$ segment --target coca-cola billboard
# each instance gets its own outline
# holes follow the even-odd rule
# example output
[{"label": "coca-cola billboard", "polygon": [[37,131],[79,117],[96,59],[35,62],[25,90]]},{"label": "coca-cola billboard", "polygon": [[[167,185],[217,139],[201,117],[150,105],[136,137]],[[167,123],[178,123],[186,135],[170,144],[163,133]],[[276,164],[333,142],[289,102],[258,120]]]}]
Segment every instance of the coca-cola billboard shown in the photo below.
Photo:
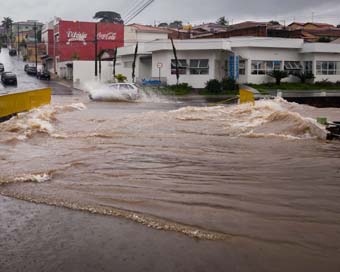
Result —
[{"label": "coca-cola billboard", "polygon": [[97,40],[98,50],[98,54],[102,50],[107,49],[111,49],[124,46],[124,26],[120,24],[106,23],[97,23],[97,39],[95,39],[96,27],[96,23],[90,22],[66,21],[60,20],[57,29],[58,29],[57,38],[55,43],[56,49],[56,56],[58,56],[60,61],[66,61],[74,59],[85,60],[94,60],[95,56],[95,41]]}]

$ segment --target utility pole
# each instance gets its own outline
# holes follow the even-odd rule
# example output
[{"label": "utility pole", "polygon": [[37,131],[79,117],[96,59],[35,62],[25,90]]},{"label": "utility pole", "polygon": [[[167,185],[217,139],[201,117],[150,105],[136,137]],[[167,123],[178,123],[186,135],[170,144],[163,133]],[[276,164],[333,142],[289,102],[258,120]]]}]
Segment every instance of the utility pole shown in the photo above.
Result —
[{"label": "utility pole", "polygon": [[95,45],[95,77],[97,80],[98,73],[98,69],[97,65],[98,59],[97,60],[98,50],[98,38],[97,40],[98,32],[98,25],[96,21],[95,26],[95,37],[94,41]]},{"label": "utility pole", "polygon": [[19,46],[20,39],[20,37],[19,33],[20,35],[19,28],[20,26],[18,22],[17,25],[17,55],[19,59],[19,55],[20,45]]},{"label": "utility pole", "polygon": [[38,51],[37,40],[37,30],[36,21],[34,24],[35,43],[35,66],[37,69],[38,61],[38,53],[37,49]]}]

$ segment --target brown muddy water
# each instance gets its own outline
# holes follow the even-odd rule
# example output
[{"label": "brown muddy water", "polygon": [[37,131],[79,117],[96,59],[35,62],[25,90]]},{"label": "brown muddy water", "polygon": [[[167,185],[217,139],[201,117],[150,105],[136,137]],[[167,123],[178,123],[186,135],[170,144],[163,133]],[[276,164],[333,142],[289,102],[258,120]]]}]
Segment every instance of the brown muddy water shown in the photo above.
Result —
[{"label": "brown muddy water", "polygon": [[239,105],[208,107],[196,107],[163,99],[144,101],[133,103],[91,102],[84,96],[69,97],[53,97],[53,104],[18,116],[0,125],[0,194],[22,200],[111,216],[123,217],[155,229],[178,232],[198,239],[221,240],[244,238],[263,243],[287,245],[302,250],[307,250],[313,256],[327,258],[340,265],[340,142],[326,142],[324,129],[312,119],[318,116],[326,116],[330,120],[340,120],[340,109],[319,109],[287,102],[281,99],[260,101],[255,105]]}]

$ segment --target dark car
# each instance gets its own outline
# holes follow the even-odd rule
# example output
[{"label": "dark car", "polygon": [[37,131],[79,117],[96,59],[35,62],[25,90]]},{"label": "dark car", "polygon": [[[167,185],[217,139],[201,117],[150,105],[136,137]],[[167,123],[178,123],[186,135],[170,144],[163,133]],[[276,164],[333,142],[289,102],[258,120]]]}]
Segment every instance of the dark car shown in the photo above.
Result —
[{"label": "dark car", "polygon": [[32,75],[36,76],[37,74],[37,67],[33,66],[29,66],[26,68],[26,72],[28,75]]},{"label": "dark car", "polygon": [[17,50],[12,48],[12,49],[9,50],[9,55],[12,56],[16,56],[17,54]]},{"label": "dark car", "polygon": [[4,66],[1,62],[0,64],[0,73],[3,73],[5,71]]},{"label": "dark car", "polygon": [[13,85],[17,85],[17,78],[15,74],[11,72],[5,72],[1,74],[1,80],[4,85],[8,85],[12,84]]},{"label": "dark car", "polygon": [[45,70],[43,71],[41,71],[37,72],[37,78],[40,79],[50,80],[51,76],[49,71]]}]

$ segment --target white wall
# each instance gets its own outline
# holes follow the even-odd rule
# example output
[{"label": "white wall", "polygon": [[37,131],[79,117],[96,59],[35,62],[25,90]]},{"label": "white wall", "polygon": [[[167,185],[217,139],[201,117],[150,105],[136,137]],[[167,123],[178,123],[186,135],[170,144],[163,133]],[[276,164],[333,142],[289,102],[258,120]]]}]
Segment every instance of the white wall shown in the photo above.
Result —
[{"label": "white wall", "polygon": [[[258,84],[270,82],[275,82],[275,80],[267,75],[251,75],[251,64],[252,60],[277,61],[281,61],[282,65],[281,69],[283,69],[284,61],[297,61],[302,60],[298,50],[294,49],[286,49],[282,48],[278,49],[270,48],[234,48],[233,51],[238,55],[247,60],[246,63],[246,76],[240,76],[239,83],[249,83]],[[294,81],[298,80],[294,77],[290,77],[282,81]]]},{"label": "white wall", "polygon": [[[73,82],[76,83],[83,83],[87,81],[95,80],[95,75],[94,77],[95,69],[95,62],[93,61],[73,61]],[[101,62],[102,70],[100,79],[103,83],[109,81],[113,79],[112,72],[113,74],[113,65],[111,61],[103,61]],[[98,64],[98,80],[99,78],[99,62]]]},{"label": "white wall", "polygon": [[[318,81],[327,80],[333,82],[335,82],[340,81],[340,74],[336,75],[318,75],[317,73],[316,66],[316,62],[319,61],[336,61],[340,62],[340,54],[333,54],[321,53],[318,53],[314,54],[314,73],[315,77],[314,81]],[[340,68],[339,66],[338,70]]]},{"label": "white wall", "polygon": [[159,39],[168,39],[168,33],[163,33],[145,32],[141,32],[137,31],[135,27],[131,26],[125,26],[124,29],[124,38],[125,44],[123,45],[128,46],[134,44],[138,41],[139,42],[153,41]]}]

